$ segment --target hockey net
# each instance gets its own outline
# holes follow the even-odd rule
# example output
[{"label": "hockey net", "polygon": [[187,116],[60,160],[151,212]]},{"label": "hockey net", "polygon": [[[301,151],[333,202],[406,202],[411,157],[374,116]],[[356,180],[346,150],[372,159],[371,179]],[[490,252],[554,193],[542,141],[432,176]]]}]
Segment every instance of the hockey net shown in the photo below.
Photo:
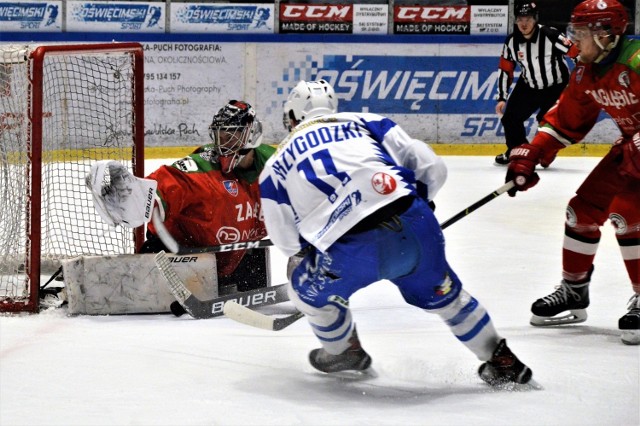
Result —
[{"label": "hockey net", "polygon": [[97,216],[84,181],[93,161],[111,158],[125,164],[137,176],[144,176],[143,65],[142,46],[136,43],[110,43],[102,44],[36,46],[0,45],[0,312],[38,311],[38,292],[41,276],[46,277],[59,268],[61,259],[85,255],[132,254],[142,241],[143,229],[110,228]]}]

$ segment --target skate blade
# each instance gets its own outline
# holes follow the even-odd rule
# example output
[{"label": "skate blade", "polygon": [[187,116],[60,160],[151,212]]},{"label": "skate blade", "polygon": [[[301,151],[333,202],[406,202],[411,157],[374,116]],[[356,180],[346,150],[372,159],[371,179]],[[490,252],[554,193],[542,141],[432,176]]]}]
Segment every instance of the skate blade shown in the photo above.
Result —
[{"label": "skate blade", "polygon": [[640,330],[620,330],[622,331],[621,338],[622,342],[627,345],[640,345]]},{"label": "skate blade", "polygon": [[532,378],[529,382],[525,383],[520,383],[510,382],[493,385],[489,385],[490,388],[497,391],[522,392],[538,390],[544,390],[543,386],[533,379]]},{"label": "skate blade", "polygon": [[374,379],[378,377],[378,373],[371,367],[364,370],[345,370],[337,372],[327,373],[326,374],[331,377],[334,377],[340,380],[347,381],[358,381]]},{"label": "skate blade", "polygon": [[587,318],[587,314],[586,309],[578,309],[574,310],[571,310],[570,313],[561,316],[549,317],[544,317],[533,315],[530,320],[530,324],[534,326],[538,326],[542,327],[547,326],[554,326],[558,325],[575,324],[585,322]]}]

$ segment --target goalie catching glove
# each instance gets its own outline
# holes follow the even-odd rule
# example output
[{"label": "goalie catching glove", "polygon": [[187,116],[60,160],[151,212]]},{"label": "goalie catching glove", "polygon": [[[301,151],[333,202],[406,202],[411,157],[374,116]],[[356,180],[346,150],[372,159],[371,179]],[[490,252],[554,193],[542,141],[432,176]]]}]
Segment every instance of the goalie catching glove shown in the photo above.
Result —
[{"label": "goalie catching glove", "polygon": [[525,191],[534,186],[538,183],[539,177],[535,170],[536,165],[538,164],[542,155],[542,150],[537,146],[529,144],[522,144],[512,150],[509,159],[508,169],[505,182],[513,180],[515,187],[508,191],[509,196],[514,197],[517,191]]},{"label": "goalie catching glove", "polygon": [[102,219],[111,226],[123,225],[132,229],[150,221],[152,215],[157,185],[156,181],[149,179],[144,179],[133,176],[127,168],[119,162],[111,160],[102,160],[92,164],[90,173],[86,177],[86,184],[93,196],[93,200],[96,210]]}]

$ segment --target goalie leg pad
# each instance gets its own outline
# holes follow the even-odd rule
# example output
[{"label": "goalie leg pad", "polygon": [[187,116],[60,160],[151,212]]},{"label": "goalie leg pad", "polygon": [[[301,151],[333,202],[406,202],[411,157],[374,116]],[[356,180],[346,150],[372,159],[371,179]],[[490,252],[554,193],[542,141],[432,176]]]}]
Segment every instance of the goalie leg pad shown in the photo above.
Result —
[{"label": "goalie leg pad", "polygon": [[[106,315],[115,314],[170,313],[170,305],[175,299],[165,284],[164,278],[154,262],[155,254],[136,254],[132,255],[98,256],[84,256],[62,261],[63,273],[68,296],[68,314]],[[169,255],[176,272],[194,294],[205,299],[218,297],[217,272],[215,254],[193,254],[184,256]]]}]

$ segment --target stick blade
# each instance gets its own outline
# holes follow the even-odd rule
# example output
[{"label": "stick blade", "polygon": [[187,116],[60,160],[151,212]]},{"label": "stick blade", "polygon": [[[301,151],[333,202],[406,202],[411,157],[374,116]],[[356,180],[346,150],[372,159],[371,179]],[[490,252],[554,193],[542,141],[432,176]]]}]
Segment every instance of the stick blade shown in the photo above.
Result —
[{"label": "stick blade", "polygon": [[305,317],[303,313],[298,311],[294,314],[286,317],[281,318],[277,318],[273,320],[273,325],[272,330],[277,331],[281,330],[296,322],[299,318]]},{"label": "stick blade", "polygon": [[234,301],[227,301],[224,305],[223,311],[225,316],[241,323],[266,330],[274,330],[274,322],[275,318],[254,311]]},{"label": "stick blade", "polygon": [[225,316],[233,320],[247,325],[266,330],[277,331],[284,329],[304,316],[304,314],[298,311],[291,315],[284,317],[278,318],[260,313],[240,304],[235,301],[228,301],[225,304],[223,309]]}]

